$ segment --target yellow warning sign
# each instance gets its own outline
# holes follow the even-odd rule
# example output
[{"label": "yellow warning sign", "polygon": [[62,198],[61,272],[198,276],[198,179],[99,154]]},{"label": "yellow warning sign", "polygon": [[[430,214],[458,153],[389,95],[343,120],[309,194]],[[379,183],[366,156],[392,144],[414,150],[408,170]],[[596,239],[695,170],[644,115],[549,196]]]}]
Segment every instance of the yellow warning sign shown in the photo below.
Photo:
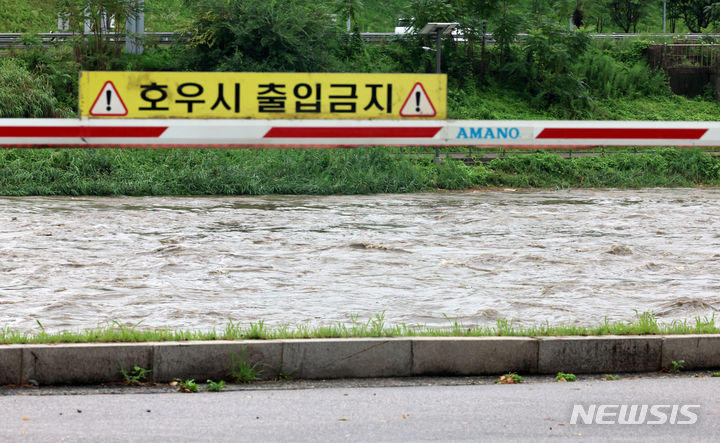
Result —
[{"label": "yellow warning sign", "polygon": [[99,118],[194,118],[207,119],[224,118],[255,119],[446,119],[446,74],[367,74],[345,73],[240,73],[154,72],[112,72],[86,71],[81,73],[79,91],[79,104],[82,117]]}]

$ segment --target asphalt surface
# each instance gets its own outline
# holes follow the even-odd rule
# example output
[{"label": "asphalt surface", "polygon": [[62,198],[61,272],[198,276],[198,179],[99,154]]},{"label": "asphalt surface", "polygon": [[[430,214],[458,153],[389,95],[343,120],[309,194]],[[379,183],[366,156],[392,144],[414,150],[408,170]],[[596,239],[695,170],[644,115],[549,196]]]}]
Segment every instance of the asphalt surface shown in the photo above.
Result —
[{"label": "asphalt surface", "polygon": [[[720,378],[704,374],[668,374],[622,375],[618,381],[606,381],[600,376],[579,376],[575,383],[556,383],[549,377],[526,377],[526,383],[511,385],[496,384],[497,377],[370,379],[358,380],[266,383],[246,386],[234,385],[219,393],[201,391],[194,394],[183,394],[168,386],[134,387],[111,386],[93,387],[40,387],[0,388],[0,441],[21,442],[72,441],[86,442],[183,441],[479,441],[716,441],[720,432]],[[601,419],[614,424],[584,424],[581,416],[571,425],[574,405],[582,405],[583,411],[602,404],[656,407],[656,416],[649,412],[642,424],[617,424],[619,406],[607,406]],[[661,420],[664,424],[647,423]],[[674,414],[671,405],[678,405]]]}]

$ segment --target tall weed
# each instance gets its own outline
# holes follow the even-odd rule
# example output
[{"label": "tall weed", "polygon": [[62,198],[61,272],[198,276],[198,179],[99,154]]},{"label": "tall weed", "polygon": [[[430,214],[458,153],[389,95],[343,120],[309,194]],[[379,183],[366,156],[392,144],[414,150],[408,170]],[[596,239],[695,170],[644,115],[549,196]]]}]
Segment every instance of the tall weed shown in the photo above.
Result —
[{"label": "tall weed", "polygon": [[0,62],[0,118],[41,118],[62,116],[63,112],[58,106],[58,102],[51,85],[47,78],[41,75],[37,76],[32,74],[21,62],[13,58],[2,58]]},{"label": "tall weed", "polygon": [[592,96],[598,98],[616,98],[621,97],[632,98],[640,96],[670,95],[669,86],[663,72],[659,70],[653,70],[643,61],[638,61],[633,64],[626,64],[619,61],[606,54],[594,51],[585,53],[573,67],[578,76],[589,88]]}]

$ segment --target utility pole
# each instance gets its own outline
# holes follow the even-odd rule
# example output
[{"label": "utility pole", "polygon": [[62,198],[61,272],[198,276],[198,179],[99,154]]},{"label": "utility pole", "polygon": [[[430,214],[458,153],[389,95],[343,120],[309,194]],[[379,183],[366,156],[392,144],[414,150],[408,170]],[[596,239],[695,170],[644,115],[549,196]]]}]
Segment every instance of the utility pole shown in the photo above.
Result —
[{"label": "utility pole", "polygon": [[667,1],[663,1],[663,9],[662,28],[662,33],[665,34],[666,32],[666,9]]},{"label": "utility pole", "polygon": [[144,0],[139,0],[133,5],[137,8],[131,11],[127,14],[126,29],[126,52],[130,54],[143,54],[143,37],[145,32],[144,27]]},{"label": "utility pole", "polygon": [[[456,22],[447,23],[431,22],[425,25],[420,32],[421,34],[430,36],[431,35],[436,34],[436,73],[441,74],[441,58],[442,36],[444,34],[450,35],[455,28],[460,24]],[[439,146],[435,146],[435,157],[433,161],[437,163],[441,162],[439,150]]]}]

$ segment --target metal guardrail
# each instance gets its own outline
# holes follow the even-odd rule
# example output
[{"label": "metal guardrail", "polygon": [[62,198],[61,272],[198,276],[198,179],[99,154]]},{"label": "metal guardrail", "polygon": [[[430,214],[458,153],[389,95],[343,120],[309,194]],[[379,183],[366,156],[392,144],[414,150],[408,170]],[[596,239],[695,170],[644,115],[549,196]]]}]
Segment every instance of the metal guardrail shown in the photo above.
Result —
[{"label": "metal guardrail", "polygon": [[[63,42],[84,35],[82,34],[67,32],[52,32],[50,33],[38,33],[37,35],[44,47],[51,47]],[[24,42],[24,34],[18,33],[0,33],[0,49],[21,48],[28,47]],[[144,38],[152,42],[159,44],[170,44],[176,39],[178,34],[174,32],[149,32],[144,34]],[[126,35],[121,33],[117,34],[113,33],[103,34],[123,44],[126,39]]]},{"label": "metal guardrail", "polygon": [[[638,38],[675,38],[696,41],[704,39],[720,39],[720,34],[614,34],[591,34],[592,38],[619,40]],[[67,32],[36,33],[44,46],[50,47],[83,34]],[[382,43],[404,38],[407,34],[399,34],[392,32],[367,32],[359,34],[365,43]],[[0,33],[0,49],[19,48],[27,47],[23,43],[23,33]],[[180,35],[175,32],[149,32],[144,34],[146,39],[156,44],[167,45],[173,42]],[[126,35],[122,34],[108,33],[107,35],[121,43],[125,42]],[[486,43],[493,45],[494,41],[492,33],[486,33]],[[522,33],[517,35],[517,39],[522,39],[529,34]]]},{"label": "metal guardrail", "polygon": [[[699,41],[703,39],[720,39],[720,34],[664,34],[660,33],[650,34],[636,34],[614,33],[607,34],[599,33],[591,33],[590,36],[596,39],[602,39],[621,40],[643,38],[669,38],[682,39],[690,41]],[[402,34],[390,32],[369,32],[360,34],[362,39],[367,42],[383,42],[395,39],[402,38],[410,33],[406,34]],[[492,33],[485,33],[486,43],[493,44],[494,40]],[[520,33],[516,35],[519,40],[527,37],[528,33]],[[461,35],[456,38],[463,40]]]}]

